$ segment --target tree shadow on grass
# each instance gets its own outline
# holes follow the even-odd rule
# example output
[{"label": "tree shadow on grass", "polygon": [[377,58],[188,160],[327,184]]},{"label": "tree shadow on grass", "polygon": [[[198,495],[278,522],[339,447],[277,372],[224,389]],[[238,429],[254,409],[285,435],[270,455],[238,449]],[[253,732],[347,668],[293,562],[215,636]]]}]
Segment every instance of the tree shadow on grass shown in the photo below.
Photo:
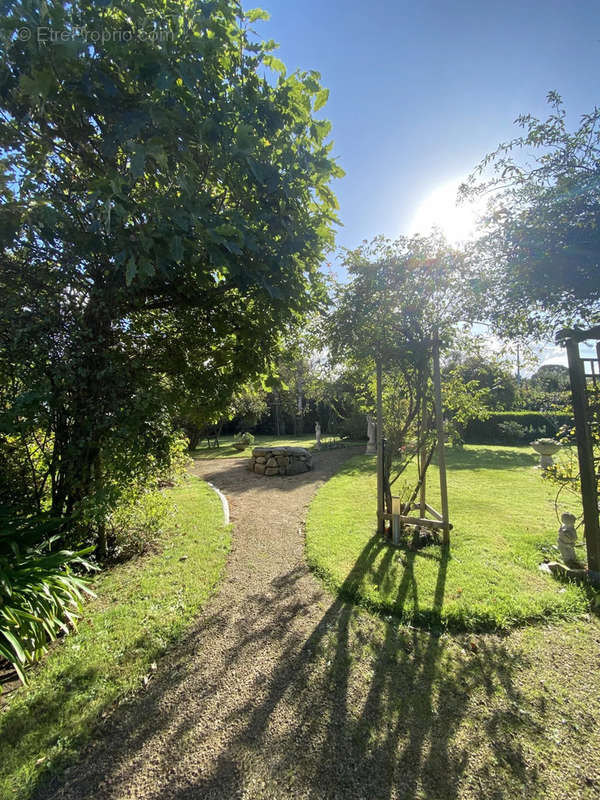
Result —
[{"label": "tree shadow on grass", "polygon": [[[530,782],[517,735],[526,723],[499,704],[484,720],[473,715],[477,702],[491,699],[499,688],[514,706],[522,703],[513,675],[524,663],[497,638],[479,639],[477,653],[462,650],[451,637],[388,624],[363,613],[337,596],[320,616],[317,610],[323,597],[316,586],[307,594],[304,581],[311,580],[302,566],[274,578],[267,592],[244,597],[244,618],[237,618],[224,608],[204,618],[174,654],[147,692],[114,713],[100,740],[71,774],[40,789],[37,796],[78,798],[111,800],[131,794],[131,783],[143,771],[145,800],[254,797],[367,798],[429,798],[455,800],[463,783],[473,781],[481,795],[499,800],[513,797],[512,780],[524,787]],[[390,563],[387,557],[374,566],[380,548],[371,539],[347,577],[346,592],[370,569],[383,575]],[[477,736],[488,735],[491,754],[472,763],[469,731],[474,724]],[[434,602],[441,610],[447,559],[441,555]],[[411,569],[407,569],[398,596],[417,595],[418,587]],[[205,649],[217,630],[224,651],[212,657]],[[237,687],[252,673],[256,690],[237,697]],[[261,660],[259,670],[254,661],[271,648],[277,658]],[[191,653],[201,656],[190,668]],[[500,764],[504,779],[497,780]]]},{"label": "tree shadow on grass", "polygon": [[[471,470],[484,469],[494,470],[501,469],[509,469],[539,465],[539,457],[533,453],[506,448],[499,447],[495,448],[462,449],[452,448],[446,448],[446,464],[448,470],[473,469]],[[437,463],[435,456],[431,463]]]}]

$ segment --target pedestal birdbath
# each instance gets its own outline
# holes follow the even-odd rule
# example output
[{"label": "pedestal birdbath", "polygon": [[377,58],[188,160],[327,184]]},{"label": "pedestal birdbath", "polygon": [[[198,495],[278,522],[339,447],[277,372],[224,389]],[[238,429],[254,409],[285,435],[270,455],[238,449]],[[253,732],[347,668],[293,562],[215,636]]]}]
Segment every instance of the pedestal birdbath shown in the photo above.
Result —
[{"label": "pedestal birdbath", "polygon": [[560,449],[561,445],[553,439],[547,438],[543,438],[532,442],[531,445],[536,452],[540,455],[540,467],[543,469],[547,469],[554,465],[553,456]]}]

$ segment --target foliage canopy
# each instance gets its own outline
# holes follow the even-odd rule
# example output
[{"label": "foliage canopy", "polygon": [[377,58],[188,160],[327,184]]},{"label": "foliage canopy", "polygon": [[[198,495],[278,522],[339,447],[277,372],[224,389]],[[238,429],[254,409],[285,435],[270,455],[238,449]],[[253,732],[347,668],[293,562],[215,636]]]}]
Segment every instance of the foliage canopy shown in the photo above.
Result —
[{"label": "foliage canopy", "polygon": [[[330,157],[329,123],[313,116],[327,98],[316,72],[287,73],[272,53],[273,42],[259,42],[249,27],[263,12],[244,12],[235,0],[166,4],[157,0],[114,5],[98,2],[8,2],[0,28],[0,148],[3,177],[0,189],[0,287],[6,300],[0,313],[1,433],[0,464],[6,475],[2,497],[24,514],[32,506],[66,519],[80,513],[90,496],[102,506],[96,524],[116,499],[105,491],[148,469],[170,461],[171,413],[190,398],[209,414],[227,406],[236,387],[247,378],[262,374],[279,349],[279,332],[299,323],[306,311],[324,298],[318,266],[331,241],[337,203],[328,183],[343,173]],[[40,30],[68,33],[65,38],[40,42]],[[109,33],[96,42],[81,31]]]},{"label": "foliage canopy", "polygon": [[500,330],[508,334],[523,332],[551,333],[559,327],[575,323],[590,324],[597,320],[600,309],[600,155],[600,108],[584,115],[575,131],[569,131],[563,101],[556,92],[549,92],[548,99],[551,111],[544,121],[529,114],[519,116],[515,122],[525,133],[498,147],[483,159],[462,189],[464,194],[491,194],[491,200],[472,257],[484,279],[493,319]]}]

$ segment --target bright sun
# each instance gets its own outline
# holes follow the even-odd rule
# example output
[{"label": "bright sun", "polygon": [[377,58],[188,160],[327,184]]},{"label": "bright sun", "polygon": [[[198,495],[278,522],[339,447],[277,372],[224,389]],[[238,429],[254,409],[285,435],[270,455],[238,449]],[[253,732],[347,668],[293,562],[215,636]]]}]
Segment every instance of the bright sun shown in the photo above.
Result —
[{"label": "bright sun", "polygon": [[477,218],[481,215],[486,205],[481,199],[471,203],[466,202],[457,205],[456,198],[460,181],[456,180],[443,185],[435,189],[418,207],[410,225],[410,234],[429,234],[435,225],[439,228],[451,244],[458,244],[466,241],[474,236]]}]

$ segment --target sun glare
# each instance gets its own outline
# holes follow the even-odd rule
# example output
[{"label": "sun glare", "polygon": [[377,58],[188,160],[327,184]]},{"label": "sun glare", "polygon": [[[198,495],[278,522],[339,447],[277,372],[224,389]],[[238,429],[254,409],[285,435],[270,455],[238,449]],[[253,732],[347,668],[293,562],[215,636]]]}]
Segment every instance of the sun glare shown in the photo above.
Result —
[{"label": "sun glare", "polygon": [[474,202],[457,204],[457,193],[460,181],[456,180],[443,185],[435,189],[417,208],[410,225],[410,234],[429,234],[434,227],[438,227],[451,244],[459,244],[472,238],[475,233],[477,219],[484,210],[485,206],[484,202],[480,200]]}]

